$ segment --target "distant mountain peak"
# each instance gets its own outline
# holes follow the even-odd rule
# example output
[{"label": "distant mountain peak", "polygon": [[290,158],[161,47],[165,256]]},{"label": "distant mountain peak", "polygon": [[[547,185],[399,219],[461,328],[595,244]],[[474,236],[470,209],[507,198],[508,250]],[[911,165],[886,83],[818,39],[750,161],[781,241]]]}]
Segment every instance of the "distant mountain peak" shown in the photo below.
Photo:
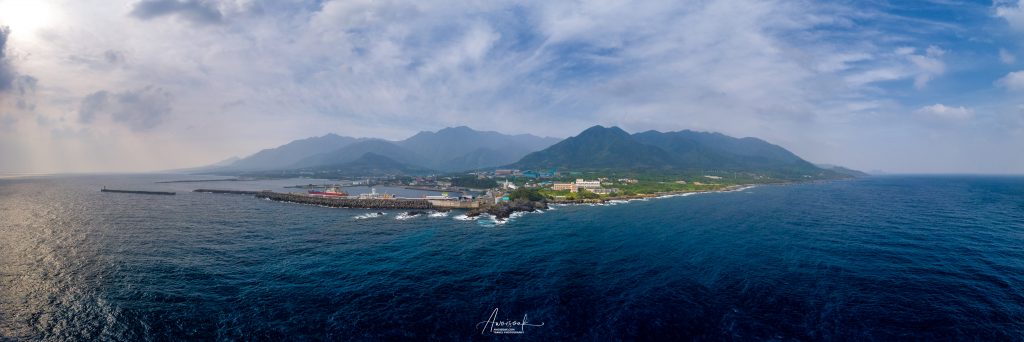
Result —
[{"label": "distant mountain peak", "polygon": [[649,169],[672,170],[684,172],[727,171],[751,172],[792,178],[827,174],[831,172],[814,166],[783,148],[756,138],[734,138],[720,133],[685,131],[663,133],[655,130],[630,135],[619,127],[595,125],[546,149],[530,154],[511,166],[522,168],[539,168],[558,167],[570,169]]},{"label": "distant mountain peak", "polygon": [[438,131],[438,133],[442,132],[451,131],[475,131],[475,130],[469,127],[464,125],[459,125],[461,126],[450,127],[446,127]]},{"label": "distant mountain peak", "polygon": [[595,125],[585,130],[575,137],[589,137],[620,138],[627,138],[631,135],[620,128],[616,126],[605,127],[600,125]]}]

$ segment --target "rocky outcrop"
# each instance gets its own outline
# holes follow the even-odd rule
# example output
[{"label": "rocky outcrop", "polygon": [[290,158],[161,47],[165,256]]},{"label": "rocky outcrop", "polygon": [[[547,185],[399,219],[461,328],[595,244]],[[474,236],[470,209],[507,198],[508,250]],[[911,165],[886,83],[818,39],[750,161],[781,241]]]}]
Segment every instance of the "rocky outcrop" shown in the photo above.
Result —
[{"label": "rocky outcrop", "polygon": [[472,217],[478,216],[485,213],[492,215],[498,219],[505,219],[515,212],[532,212],[538,210],[548,209],[546,202],[540,201],[535,201],[515,200],[517,201],[503,202],[489,206],[471,210],[466,213],[467,216]]}]

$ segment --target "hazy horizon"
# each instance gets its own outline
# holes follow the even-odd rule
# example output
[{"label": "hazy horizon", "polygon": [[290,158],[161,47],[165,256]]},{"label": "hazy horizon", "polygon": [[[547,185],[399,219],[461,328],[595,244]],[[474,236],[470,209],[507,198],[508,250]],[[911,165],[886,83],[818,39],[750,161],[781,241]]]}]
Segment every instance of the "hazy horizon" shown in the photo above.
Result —
[{"label": "hazy horizon", "polygon": [[566,138],[594,125],[617,126],[629,132],[690,130],[717,132],[736,137],[756,137],[784,147],[808,161],[896,174],[1024,174],[1024,6],[1017,0],[986,2],[924,1],[840,4],[814,1],[731,1],[652,3],[610,2],[571,3],[308,1],[263,4],[247,0],[0,1],[0,174],[158,171],[205,165],[305,138],[327,134],[400,140],[419,132],[466,125],[476,130]]}]

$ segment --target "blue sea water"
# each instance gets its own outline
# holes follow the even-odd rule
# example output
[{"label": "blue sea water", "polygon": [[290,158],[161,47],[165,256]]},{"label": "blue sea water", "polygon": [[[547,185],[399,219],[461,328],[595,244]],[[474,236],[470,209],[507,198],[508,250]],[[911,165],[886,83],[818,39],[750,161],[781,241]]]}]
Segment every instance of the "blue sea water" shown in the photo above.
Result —
[{"label": "blue sea water", "polygon": [[[356,219],[367,210],[336,209],[259,200],[249,196],[190,193],[196,187],[272,189],[305,181],[155,184],[184,176],[159,175],[39,177],[0,179],[0,340],[113,341],[164,340],[834,340],[1024,340],[1024,177],[896,176],[821,183],[761,186],[739,192],[702,194],[608,206],[568,206],[515,218],[507,223],[455,220],[457,214],[396,220],[399,210],[378,218]],[[521,334],[497,335],[484,323],[497,308],[497,321],[522,321],[539,326],[515,327]],[[180,191],[176,197],[101,193],[100,186]]]}]

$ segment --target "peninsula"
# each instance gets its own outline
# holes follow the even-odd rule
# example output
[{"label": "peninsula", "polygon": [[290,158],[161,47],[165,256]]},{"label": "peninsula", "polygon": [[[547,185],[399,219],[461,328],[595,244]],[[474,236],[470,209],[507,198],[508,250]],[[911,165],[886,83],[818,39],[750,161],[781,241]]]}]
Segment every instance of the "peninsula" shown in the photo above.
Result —
[{"label": "peninsula", "polygon": [[[246,192],[200,189],[196,192],[243,193],[271,200],[350,208],[411,209],[468,209],[467,216],[490,214],[502,219],[514,212],[546,209],[549,203],[600,203],[699,192],[734,190],[748,185],[812,181],[851,178],[860,175],[855,171],[836,166],[817,166],[781,147],[756,138],[735,138],[717,133],[687,131],[667,132],[649,131],[631,134],[617,127],[593,126],[572,137],[556,142],[530,135],[510,136],[459,127],[421,133],[404,141],[390,142],[378,139],[354,139],[332,135],[293,142],[207,171],[212,174],[252,178],[288,178],[303,177],[338,180],[337,186],[388,186],[444,192],[443,196],[416,198],[378,197],[374,194],[324,197],[312,189],[308,193]],[[292,186],[292,188],[315,189],[315,184]],[[276,160],[283,165],[267,165]],[[487,147],[473,149],[474,144]]]}]

